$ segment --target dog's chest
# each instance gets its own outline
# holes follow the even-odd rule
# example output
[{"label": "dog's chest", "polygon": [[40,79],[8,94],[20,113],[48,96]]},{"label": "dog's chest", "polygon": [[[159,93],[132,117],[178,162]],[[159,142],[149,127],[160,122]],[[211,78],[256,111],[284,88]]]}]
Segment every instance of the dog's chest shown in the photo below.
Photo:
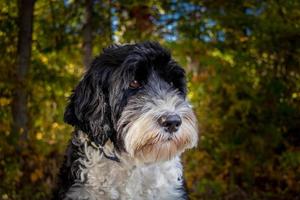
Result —
[{"label": "dog's chest", "polygon": [[90,163],[84,163],[86,182],[81,186],[84,194],[88,193],[93,195],[92,199],[180,199],[179,197],[183,195],[179,189],[182,185],[182,167],[179,158],[163,163],[150,165],[151,166],[137,167],[130,167],[126,164],[113,161],[102,158],[105,160],[93,160],[96,162]]},{"label": "dog's chest", "polygon": [[[75,182],[66,193],[64,200],[81,200],[85,199],[94,200],[108,200],[112,199],[125,200],[153,200],[159,199],[163,200],[174,199],[182,199],[184,192],[182,189],[182,166],[179,157],[176,157],[171,160],[160,163],[157,163],[149,165],[139,165],[130,157],[122,155],[118,155],[120,162],[110,160],[105,157],[103,153],[86,143],[84,143],[78,151],[79,158],[72,162],[71,167],[71,171],[74,177]],[[108,144],[105,149],[106,155],[113,155],[113,150]]]},{"label": "dog's chest", "polygon": [[95,198],[100,200],[103,196],[104,199],[177,199],[181,196],[179,188],[181,187],[182,181],[182,168],[179,159],[177,158],[173,160],[160,164],[156,164],[149,166],[128,168],[128,166],[111,161],[100,163],[90,166],[87,172],[87,178],[86,187],[91,187],[99,193],[100,198]]}]

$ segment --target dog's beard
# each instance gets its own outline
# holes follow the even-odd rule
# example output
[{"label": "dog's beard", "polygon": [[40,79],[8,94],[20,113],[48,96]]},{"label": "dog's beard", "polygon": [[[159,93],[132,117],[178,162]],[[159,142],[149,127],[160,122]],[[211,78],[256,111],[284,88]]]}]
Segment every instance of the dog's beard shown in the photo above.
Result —
[{"label": "dog's beard", "polygon": [[[198,140],[196,118],[188,103],[184,101],[178,101],[178,98],[173,98],[165,100],[158,103],[152,104],[145,109],[146,105],[143,109],[138,111],[132,107],[124,111],[123,115],[120,120],[120,125],[125,122],[122,132],[125,148],[130,156],[144,163],[149,163],[169,160],[182,153],[186,149],[196,146]],[[177,114],[181,117],[182,123],[178,131],[171,133],[166,132],[157,122],[157,119],[166,112],[173,112]],[[134,112],[141,112],[142,114],[136,116]],[[127,118],[133,116],[129,122]],[[177,103],[177,109],[174,108]]]}]

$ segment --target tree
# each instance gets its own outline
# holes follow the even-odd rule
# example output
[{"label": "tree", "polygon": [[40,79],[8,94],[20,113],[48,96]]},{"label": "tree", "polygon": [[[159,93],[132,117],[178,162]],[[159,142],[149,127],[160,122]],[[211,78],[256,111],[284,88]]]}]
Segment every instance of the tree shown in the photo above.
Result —
[{"label": "tree", "polygon": [[28,122],[27,103],[28,91],[27,93],[26,81],[30,63],[32,43],[33,16],[33,13],[35,0],[19,0],[19,7],[18,15],[19,25],[18,42],[17,51],[17,59],[15,75],[15,84],[13,93],[12,110],[13,121],[12,124],[12,131],[11,136],[14,143],[17,138],[21,142],[25,142],[28,138]]},{"label": "tree", "polygon": [[83,62],[86,69],[88,69],[92,59],[92,51],[93,47],[92,43],[93,39],[92,31],[92,22],[93,4],[93,0],[85,0],[85,4],[84,5],[85,9],[84,14],[83,36]]}]

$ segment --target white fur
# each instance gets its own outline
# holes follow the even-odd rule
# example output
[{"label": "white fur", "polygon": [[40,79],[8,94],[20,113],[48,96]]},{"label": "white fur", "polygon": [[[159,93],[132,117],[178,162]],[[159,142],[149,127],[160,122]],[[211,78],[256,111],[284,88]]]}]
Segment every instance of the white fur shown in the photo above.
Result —
[{"label": "white fur", "polygon": [[[142,164],[128,155],[127,154],[117,155],[120,159],[120,162],[113,161],[104,157],[103,153],[92,145],[88,145],[88,138],[84,136],[85,134],[80,131],[80,137],[75,137],[73,143],[81,147],[80,157],[76,162],[80,162],[80,169],[75,176],[77,177],[76,182],[68,191],[65,199],[82,199],[97,200],[101,199],[140,200],[144,199],[151,200],[158,200],[181,199],[182,195],[182,191],[177,189],[181,187],[182,181],[182,166],[179,157],[177,156],[168,161],[151,164]],[[114,155],[115,154],[112,143],[108,142],[103,149],[106,155]]]}]

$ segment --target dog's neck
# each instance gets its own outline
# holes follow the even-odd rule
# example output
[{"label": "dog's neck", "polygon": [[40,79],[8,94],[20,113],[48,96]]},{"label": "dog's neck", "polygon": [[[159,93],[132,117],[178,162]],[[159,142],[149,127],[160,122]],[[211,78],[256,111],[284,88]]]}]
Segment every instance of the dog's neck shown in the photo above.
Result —
[{"label": "dog's neck", "polygon": [[[81,131],[75,131],[72,141],[73,148],[77,148],[76,150],[78,158],[71,163],[71,170],[75,177],[75,184],[67,191],[67,197],[74,198],[79,197],[91,199],[99,199],[100,197],[103,199],[181,199],[182,193],[177,189],[182,187],[182,168],[179,157],[177,157],[169,161],[159,163],[147,164],[140,163],[131,157],[126,153],[120,153],[115,150],[113,143],[109,140],[102,148],[90,141],[86,134]],[[113,157],[117,157],[119,159],[110,159]],[[93,194],[91,198],[90,194]]]}]

